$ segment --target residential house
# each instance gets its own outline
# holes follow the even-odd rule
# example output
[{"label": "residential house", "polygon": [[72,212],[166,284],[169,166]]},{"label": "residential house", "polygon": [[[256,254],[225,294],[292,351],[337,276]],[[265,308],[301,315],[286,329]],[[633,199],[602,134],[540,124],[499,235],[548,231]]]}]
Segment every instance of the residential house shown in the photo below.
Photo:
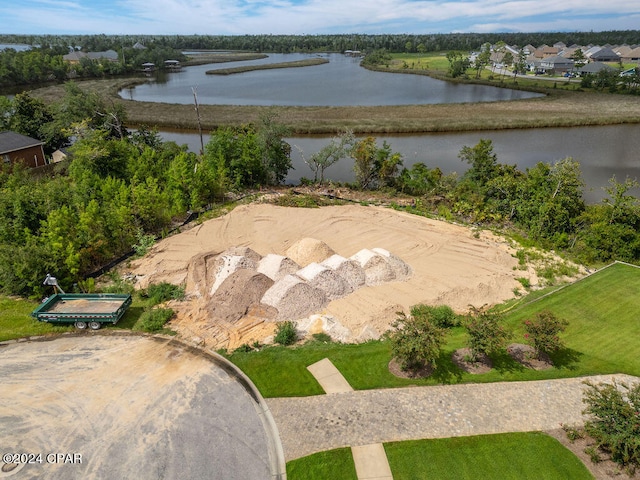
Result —
[{"label": "residential house", "polygon": [[590,74],[596,74],[602,70],[615,71],[616,69],[604,63],[600,62],[591,62],[586,64],[578,69],[578,73],[581,75]]},{"label": "residential house", "polygon": [[90,59],[95,60],[106,60],[116,62],[119,60],[117,52],[113,50],[109,50],[101,52],[88,52],[87,55]]},{"label": "residential house", "polygon": [[102,52],[89,52],[75,51],[63,56],[63,60],[71,64],[79,64],[82,58],[88,58],[92,60],[105,60],[113,62],[117,62],[119,60],[117,52],[113,50],[109,50]]},{"label": "residential house", "polygon": [[43,142],[11,131],[0,132],[0,161],[5,165],[11,165],[21,163],[31,168],[40,167],[47,164],[44,153],[43,146]]},{"label": "residential house", "polygon": [[623,62],[640,62],[640,47],[636,47],[625,54],[621,57]]},{"label": "residential house", "polygon": [[599,50],[591,54],[589,57],[592,62],[619,62],[620,58],[617,53],[612,50],[612,49],[608,47],[604,47]]},{"label": "residential house", "polygon": [[560,74],[572,71],[574,67],[574,60],[557,55],[541,59],[538,68],[537,73],[545,73]]}]

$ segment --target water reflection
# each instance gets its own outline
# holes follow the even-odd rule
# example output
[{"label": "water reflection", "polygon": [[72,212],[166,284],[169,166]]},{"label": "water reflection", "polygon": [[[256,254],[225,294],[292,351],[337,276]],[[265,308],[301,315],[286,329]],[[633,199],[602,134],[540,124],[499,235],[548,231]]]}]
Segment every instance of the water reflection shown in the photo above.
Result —
[{"label": "water reflection", "polygon": [[[552,162],[571,156],[580,163],[586,185],[585,198],[588,202],[599,202],[605,194],[601,187],[606,187],[610,178],[615,175],[618,180],[623,180],[627,176],[640,179],[640,125],[620,125],[614,126],[538,129],[492,131],[462,133],[430,134],[377,137],[378,145],[386,140],[391,146],[393,151],[402,153],[406,168],[420,161],[431,168],[439,167],[445,173],[463,173],[469,167],[457,157],[463,146],[473,146],[481,139],[491,139],[499,162],[505,164],[515,164],[521,170],[534,166],[538,162]],[[299,147],[307,158],[328,143],[329,138],[322,136],[287,138],[290,144]],[[302,158],[298,148],[292,148],[293,168],[285,181],[290,184],[298,184],[301,177],[313,178],[313,174]],[[337,181],[353,181],[353,160],[345,159],[326,169],[325,178]],[[191,151],[200,152],[200,137],[194,133],[161,132],[164,139],[188,145]],[[640,190],[633,192],[640,197]],[[205,144],[210,139],[206,135]]]},{"label": "water reflection", "polygon": [[456,84],[420,75],[396,74],[369,71],[359,66],[359,59],[338,54],[323,54],[330,60],[327,64],[297,68],[261,70],[229,75],[207,75],[205,71],[239,66],[296,61],[311,57],[304,54],[272,54],[266,59],[219,64],[211,64],[184,68],[181,72],[166,74],[161,72],[146,84],[124,90],[119,94],[124,98],[141,101],[187,104],[193,103],[192,87],[197,87],[199,104],[237,105],[326,106],[368,106],[455,103],[514,100],[541,96],[534,93],[481,85]]}]

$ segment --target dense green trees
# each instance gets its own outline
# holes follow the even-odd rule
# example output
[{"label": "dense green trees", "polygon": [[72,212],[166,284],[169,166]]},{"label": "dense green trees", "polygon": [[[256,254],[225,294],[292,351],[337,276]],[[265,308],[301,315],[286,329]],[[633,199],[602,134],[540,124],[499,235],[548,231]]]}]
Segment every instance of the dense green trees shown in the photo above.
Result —
[{"label": "dense green trees", "polygon": [[285,178],[290,167],[290,147],[281,137],[288,132],[279,125],[273,112],[264,116],[258,124],[235,129],[222,129],[214,133],[204,155],[198,156],[171,142],[162,142],[158,134],[143,127],[130,134],[123,125],[126,119],[122,112],[104,105],[101,99],[69,85],[66,99],[48,108],[25,94],[18,95],[12,102],[1,97],[3,125],[37,137],[42,137],[42,131],[68,131],[75,139],[69,149],[71,162],[57,167],[52,176],[35,176],[20,166],[0,170],[0,292],[27,295],[40,293],[42,278],[49,272],[54,272],[62,285],[69,289],[85,275],[128,252],[140,238],[162,234],[190,211],[202,210],[222,198],[229,188],[239,189],[279,183]]}]

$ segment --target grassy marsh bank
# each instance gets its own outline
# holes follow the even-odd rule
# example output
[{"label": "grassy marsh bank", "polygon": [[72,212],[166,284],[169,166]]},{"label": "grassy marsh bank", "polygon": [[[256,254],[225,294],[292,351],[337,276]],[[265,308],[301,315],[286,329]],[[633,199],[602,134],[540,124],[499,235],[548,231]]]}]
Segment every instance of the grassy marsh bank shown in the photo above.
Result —
[{"label": "grassy marsh bank", "polygon": [[[257,121],[261,112],[277,108],[280,122],[290,127],[294,134],[327,134],[348,128],[359,134],[382,134],[469,131],[506,129],[583,126],[640,123],[640,96],[619,95],[602,93],[569,91],[548,88],[543,90],[547,95],[542,98],[502,102],[395,106],[317,107],[301,107],[285,106],[279,107],[216,105],[199,105],[202,127],[206,130],[213,130],[219,126],[246,124]],[[147,125],[162,128],[197,130],[197,120],[193,105],[143,102],[122,99],[118,94],[120,90],[147,81],[140,78],[79,81],[80,88],[106,95],[112,103],[120,103],[125,107],[130,125]],[[34,90],[31,94],[46,101],[60,100],[64,95],[64,85],[56,85]]]}]

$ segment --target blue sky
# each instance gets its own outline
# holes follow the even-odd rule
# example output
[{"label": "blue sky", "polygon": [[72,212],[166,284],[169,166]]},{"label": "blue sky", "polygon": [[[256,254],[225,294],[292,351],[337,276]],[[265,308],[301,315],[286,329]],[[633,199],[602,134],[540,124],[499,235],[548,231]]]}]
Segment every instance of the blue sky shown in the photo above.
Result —
[{"label": "blue sky", "polygon": [[488,32],[598,31],[640,29],[640,2],[636,0],[617,0],[611,3],[599,0],[236,0],[3,0],[0,4],[0,33],[47,34],[210,34],[215,35],[266,34],[379,33],[417,33]]}]

